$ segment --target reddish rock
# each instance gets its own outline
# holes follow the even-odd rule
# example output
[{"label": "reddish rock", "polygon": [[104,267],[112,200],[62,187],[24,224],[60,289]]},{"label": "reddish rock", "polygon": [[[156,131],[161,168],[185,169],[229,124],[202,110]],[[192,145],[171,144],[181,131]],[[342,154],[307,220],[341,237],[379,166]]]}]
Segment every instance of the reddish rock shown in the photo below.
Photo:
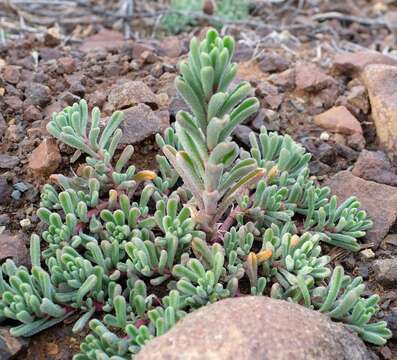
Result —
[{"label": "reddish rock", "polygon": [[36,107],[34,105],[30,105],[25,109],[23,117],[24,117],[24,120],[26,120],[30,122],[33,122],[38,120],[42,120],[42,111],[41,111]]},{"label": "reddish rock", "polygon": [[362,134],[362,129],[359,121],[343,106],[339,106],[331,109],[319,115],[315,116],[314,120],[315,124],[324,129],[330,131],[347,135],[351,135],[355,133]]},{"label": "reddish rock", "polygon": [[366,144],[366,141],[363,135],[359,133],[355,133],[347,137],[347,145],[351,148],[357,151],[361,151],[365,148]]},{"label": "reddish rock", "polygon": [[266,81],[259,81],[257,86],[256,87],[256,95],[264,100],[266,105],[273,109],[277,109],[280,105],[282,101],[283,97],[283,95],[279,93],[277,87],[273,85]]},{"label": "reddish rock", "polygon": [[159,133],[163,133],[170,125],[170,112],[167,110],[158,110],[153,113],[158,117],[159,121]]},{"label": "reddish rock", "polygon": [[380,284],[386,288],[395,288],[397,284],[397,258],[392,258],[390,259],[376,259],[372,265],[373,273],[374,271],[375,280]]},{"label": "reddish rock", "polygon": [[33,105],[39,106],[43,108],[51,102],[51,93],[49,88],[45,85],[38,83],[33,83],[25,90],[25,94],[27,98],[31,101]]},{"label": "reddish rock", "polygon": [[110,30],[103,30],[98,33],[87,38],[85,40],[80,47],[80,51],[81,50],[85,52],[96,51],[106,51],[122,46],[125,42],[121,33],[116,31]]},{"label": "reddish rock", "polygon": [[84,97],[85,92],[86,90],[84,85],[79,81],[75,81],[74,84],[73,82],[69,88],[69,91],[73,94],[74,94],[80,97]]},{"label": "reddish rock", "polygon": [[286,301],[273,299],[263,296],[248,296],[237,298],[229,298],[201,308],[186,316],[167,333],[150,341],[136,356],[136,360],[269,360],[284,360],[288,359],[301,360],[317,359],[328,360],[342,359],[357,360],[371,360],[370,352],[359,337],[342,325],[332,321],[326,316],[320,313]]},{"label": "reddish rock", "polygon": [[397,188],[390,186],[376,183],[376,182],[364,180],[355,176],[350,171],[342,171],[330,179],[326,185],[330,187],[332,194],[337,196],[339,204],[351,196],[356,196],[361,204],[361,208],[366,210],[369,218],[374,222],[374,226],[367,233],[364,239],[378,246],[389,231],[390,227],[394,224],[397,216]]},{"label": "reddish rock", "polygon": [[41,48],[39,52],[40,56],[40,57],[43,62],[51,60],[56,60],[61,57],[62,57],[63,54],[62,53],[59,49],[53,48]]},{"label": "reddish rock", "polygon": [[123,111],[124,115],[124,120],[122,123],[121,127],[123,131],[123,135],[120,144],[133,144],[138,143],[143,140],[161,131],[163,125],[159,117],[157,117],[150,107],[144,104],[140,104],[130,108]]},{"label": "reddish rock", "polygon": [[0,261],[3,262],[10,257],[16,264],[26,264],[28,261],[28,253],[24,236],[21,234],[13,235],[13,236],[7,233],[2,233],[0,236]]},{"label": "reddish rock", "polygon": [[7,127],[7,123],[6,123],[4,118],[2,114],[0,112],[0,138],[5,134]]},{"label": "reddish rock", "polygon": [[87,100],[90,107],[92,107],[96,106],[100,108],[102,108],[106,102],[107,96],[105,92],[100,90],[95,91],[95,92],[88,95]]},{"label": "reddish rock", "polygon": [[2,99],[4,99],[4,103],[11,109],[8,109],[16,112],[20,112],[22,109],[23,103],[21,99],[17,96],[6,96]]},{"label": "reddish rock", "polygon": [[6,176],[0,175],[0,196],[2,203],[2,205],[6,205],[7,204],[11,201],[11,198],[12,188]]},{"label": "reddish rock", "polygon": [[302,90],[308,92],[317,92],[326,88],[334,84],[335,80],[331,77],[325,74],[319,67],[314,64],[310,63],[301,63],[296,64],[295,71],[295,81],[297,90]]},{"label": "reddish rock", "polygon": [[108,96],[108,101],[114,109],[121,109],[136,105],[142,103],[149,104],[153,106],[157,106],[157,97],[147,85],[141,81],[127,81],[122,83],[115,85],[111,90]]},{"label": "reddish rock", "polygon": [[339,74],[354,75],[358,75],[369,65],[376,64],[389,65],[393,65],[397,66],[397,60],[389,56],[380,53],[375,51],[358,51],[360,52],[352,53],[346,52],[338,54],[334,58],[332,70]]},{"label": "reddish rock", "polygon": [[348,104],[360,110],[365,114],[367,114],[368,113],[370,108],[369,103],[368,95],[364,86],[360,85],[356,86],[355,86],[350,89],[347,95],[347,100]]},{"label": "reddish rock", "polygon": [[[123,132],[123,135],[119,144],[133,144],[138,143],[151,136],[162,131],[167,125],[164,116],[166,114],[160,114],[161,118],[148,106],[144,104],[139,104],[139,105],[123,110],[123,121],[121,124],[121,128]],[[109,117],[101,120],[103,127],[109,119]]]},{"label": "reddish rock", "polygon": [[287,60],[283,57],[277,54],[273,53],[265,53],[260,57],[259,62],[260,67],[263,72],[271,73],[278,72],[278,73],[287,70],[289,67],[289,61]]},{"label": "reddish rock", "polygon": [[181,42],[178,37],[174,36],[169,36],[164,39],[163,40],[160,45],[160,51],[161,55],[164,55],[170,58],[178,58],[182,53],[183,47]]},{"label": "reddish rock", "polygon": [[277,74],[272,74],[272,75],[268,77],[269,83],[270,82],[275,85],[280,86],[286,89],[293,89],[295,86],[295,69],[289,69]]},{"label": "reddish rock", "polygon": [[116,63],[112,63],[104,65],[104,73],[105,77],[111,77],[118,76],[121,72],[121,68],[120,64]]},{"label": "reddish rock", "polygon": [[152,64],[156,63],[159,59],[157,55],[152,51],[144,51],[140,56],[140,60],[141,60],[143,64]]},{"label": "reddish rock", "polygon": [[368,92],[371,105],[372,115],[375,124],[378,141],[380,146],[389,152],[392,157],[397,156],[397,67],[385,65],[369,65],[363,73],[363,80]]},{"label": "reddish rock", "polygon": [[312,104],[318,107],[327,109],[335,105],[339,95],[339,89],[336,83],[334,82],[327,87],[311,95],[311,100]]},{"label": "reddish rock", "polygon": [[4,360],[14,359],[19,354],[27,347],[30,341],[28,338],[17,337],[13,337],[10,333],[10,327],[1,326],[0,329],[0,349],[1,359]]},{"label": "reddish rock", "polygon": [[53,102],[46,107],[44,111],[44,114],[47,119],[51,119],[52,115],[56,112],[57,113],[61,112],[67,105],[67,103],[63,101],[59,100]]},{"label": "reddish rock", "polygon": [[11,169],[18,165],[20,161],[18,157],[0,153],[0,169]]},{"label": "reddish rock", "polygon": [[364,150],[360,153],[359,157],[352,170],[353,175],[357,176],[364,179],[373,181],[393,186],[397,186],[397,180],[396,169],[393,168],[391,162],[383,152],[379,151],[370,151]]},{"label": "reddish rock", "polygon": [[57,169],[60,164],[61,160],[61,156],[55,139],[45,139],[32,153],[29,159],[29,168],[36,174],[42,176],[47,176],[53,173]]},{"label": "reddish rock", "polygon": [[58,72],[61,74],[72,74],[76,69],[76,61],[71,57],[63,57],[57,60],[58,68]]},{"label": "reddish rock", "polygon": [[140,59],[142,55],[144,52],[153,53],[155,52],[155,50],[153,46],[146,43],[144,43],[134,42],[132,48],[132,55],[133,59]]},{"label": "reddish rock", "polygon": [[4,80],[12,84],[17,84],[20,80],[20,71],[18,67],[10,65],[7,65],[3,70],[3,76]]}]

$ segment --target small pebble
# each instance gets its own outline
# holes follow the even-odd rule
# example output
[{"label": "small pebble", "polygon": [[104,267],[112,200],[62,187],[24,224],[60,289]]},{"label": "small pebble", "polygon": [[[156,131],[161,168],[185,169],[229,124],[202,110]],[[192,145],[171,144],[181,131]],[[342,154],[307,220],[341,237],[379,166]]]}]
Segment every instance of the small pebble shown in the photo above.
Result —
[{"label": "small pebble", "polygon": [[385,243],[392,245],[397,247],[397,234],[390,234],[386,236],[384,240]]},{"label": "small pebble", "polygon": [[324,141],[328,141],[330,139],[330,135],[329,133],[324,131],[324,133],[323,131],[320,135],[320,139]]},{"label": "small pebble", "polygon": [[360,252],[361,257],[364,259],[371,259],[375,257],[375,254],[372,249],[368,248],[369,249],[366,249]]},{"label": "small pebble", "polygon": [[6,214],[1,214],[0,217],[0,225],[2,226],[7,225],[10,221],[10,219],[8,215]]},{"label": "small pebble", "polygon": [[15,184],[14,185],[13,187],[17,190],[21,192],[24,192],[30,189],[32,186],[31,184],[23,182],[19,182]]},{"label": "small pebble", "polygon": [[21,197],[21,192],[17,190],[15,190],[11,193],[11,197],[16,200],[19,200]]},{"label": "small pebble", "polygon": [[367,279],[368,279],[369,273],[369,271],[368,266],[364,265],[363,265],[359,267],[358,267],[357,271],[359,276],[361,276],[364,280]]},{"label": "small pebble", "polygon": [[23,218],[20,222],[20,226],[23,228],[29,227],[31,224],[31,223],[30,219],[26,218],[24,220]]}]

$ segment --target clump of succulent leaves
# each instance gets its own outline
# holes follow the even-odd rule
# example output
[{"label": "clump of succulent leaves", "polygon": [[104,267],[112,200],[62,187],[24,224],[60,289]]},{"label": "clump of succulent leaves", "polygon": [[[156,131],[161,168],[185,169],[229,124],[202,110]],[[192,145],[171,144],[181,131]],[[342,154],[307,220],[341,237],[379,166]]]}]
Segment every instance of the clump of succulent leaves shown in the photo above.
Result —
[{"label": "clump of succulent leaves", "polygon": [[81,351],[74,360],[101,359],[131,359],[151,338],[164,334],[189,312],[224,298],[250,295],[264,295],[293,302],[321,312],[345,324],[370,343],[382,346],[391,335],[384,321],[371,321],[378,309],[379,295],[366,296],[362,277],[353,278],[345,274],[341,266],[331,267],[329,256],[322,254],[322,243],[353,251],[361,249],[358,240],[372,224],[354,197],[338,205],[327,187],[318,187],[309,175],[308,164],[310,155],[287,135],[268,133],[264,127],[259,135],[252,133],[250,151],[243,150],[231,139],[236,126],[255,113],[260,105],[247,82],[233,84],[238,67],[232,60],[236,42],[229,36],[221,38],[215,30],[210,30],[200,43],[196,38],[191,39],[189,56],[180,65],[180,75],[176,80],[176,87],[192,112],[179,111],[174,126],[156,138],[163,155],[158,155],[159,172],[137,171],[131,163],[134,148],[130,145],[120,150],[122,112],[115,112],[104,127],[100,121],[100,111],[95,107],[90,114],[84,100],[54,115],[47,128],[51,135],[76,150],[76,157],[85,153],[85,162],[72,177],[52,175],[53,185],[44,185],[38,217],[48,226],[41,236],[31,236],[31,269],[6,261],[0,271],[0,316],[2,320],[11,319],[19,324],[10,329],[13,336],[30,336],[71,316],[80,315],[73,328],[77,333],[87,326],[92,330],[81,344]]}]

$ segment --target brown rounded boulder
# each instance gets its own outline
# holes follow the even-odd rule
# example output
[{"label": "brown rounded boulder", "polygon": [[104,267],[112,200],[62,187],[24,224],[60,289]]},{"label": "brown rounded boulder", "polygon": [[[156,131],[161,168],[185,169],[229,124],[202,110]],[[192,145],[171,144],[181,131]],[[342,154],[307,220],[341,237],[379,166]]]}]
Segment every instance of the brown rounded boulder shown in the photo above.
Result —
[{"label": "brown rounded boulder", "polygon": [[145,346],[134,360],[292,360],[336,360],[365,360],[374,358],[360,339],[341,324],[334,323],[326,316],[298,305],[283,301],[260,296],[260,297],[249,296],[224,300],[200,309],[188,315],[166,334],[153,340]]}]

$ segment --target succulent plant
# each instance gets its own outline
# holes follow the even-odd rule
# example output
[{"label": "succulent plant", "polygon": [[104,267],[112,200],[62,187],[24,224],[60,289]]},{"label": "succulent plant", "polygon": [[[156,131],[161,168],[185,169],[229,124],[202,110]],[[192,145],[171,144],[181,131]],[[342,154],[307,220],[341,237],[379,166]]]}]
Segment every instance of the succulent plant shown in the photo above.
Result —
[{"label": "succulent plant", "polygon": [[308,164],[310,156],[288,136],[269,133],[263,128],[258,136],[251,134],[251,150],[245,151],[232,141],[233,129],[257,110],[259,102],[251,96],[250,84],[244,83],[230,87],[238,67],[231,62],[235,45],[231,37],[220,38],[215,30],[209,30],[204,41],[192,40],[188,60],[181,63],[181,75],[176,81],[176,87],[193,112],[178,112],[175,125],[156,139],[165,156],[158,155],[159,172],[137,171],[130,163],[133,152],[131,145],[119,151],[121,113],[117,112],[102,126],[98,108],[89,115],[84,100],[55,115],[48,125],[48,131],[60,141],[87,155],[82,169],[72,176],[56,175],[51,177],[55,184],[44,186],[38,216],[47,227],[40,237],[33,233],[30,247],[32,270],[6,260],[0,271],[0,319],[20,322],[11,331],[14,336],[30,336],[74,314],[81,315],[72,328],[77,333],[89,323],[91,332],[81,344],[81,352],[75,356],[75,360],[108,359],[131,359],[152,338],[163,334],[190,311],[225,298],[249,294],[264,295],[297,303],[326,314],[336,321],[343,322],[368,342],[382,346],[391,335],[384,321],[371,321],[379,306],[378,295],[365,297],[363,279],[346,276],[340,266],[332,267],[329,256],[322,254],[322,242],[356,252],[360,247],[358,240],[372,224],[354,197],[339,204],[326,187],[319,187],[309,175]]},{"label": "succulent plant", "polygon": [[208,234],[215,231],[215,225],[227,210],[232,202],[266,173],[259,167],[254,159],[238,159],[240,151],[237,144],[231,140],[230,136],[237,125],[257,111],[259,104],[257,98],[249,97],[251,90],[250,84],[244,82],[236,86],[233,90],[229,90],[230,85],[236,75],[237,65],[231,62],[235,48],[234,40],[230,37],[220,38],[214,30],[210,30],[205,39],[199,44],[196,38],[191,41],[189,59],[180,64],[181,76],[176,79],[176,87],[191,109],[192,115],[182,110],[176,115],[175,134],[178,139],[179,149],[164,143],[162,149],[167,158],[182,179],[187,189],[193,194],[194,200],[193,217]]}]

